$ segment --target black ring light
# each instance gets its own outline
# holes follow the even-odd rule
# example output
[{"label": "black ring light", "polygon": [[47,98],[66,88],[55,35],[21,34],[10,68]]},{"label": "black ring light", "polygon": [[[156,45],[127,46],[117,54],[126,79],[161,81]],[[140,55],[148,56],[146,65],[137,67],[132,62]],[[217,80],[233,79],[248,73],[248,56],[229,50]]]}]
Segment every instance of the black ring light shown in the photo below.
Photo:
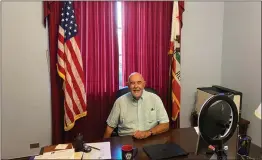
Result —
[{"label": "black ring light", "polygon": [[[224,154],[223,145],[226,142],[232,137],[237,127],[238,121],[238,111],[236,105],[233,100],[226,95],[222,94],[218,95],[215,95],[209,98],[201,107],[198,119],[198,124],[200,135],[203,139],[205,141],[210,145],[214,145],[216,149],[217,157],[219,159],[226,159],[226,155]],[[224,106],[225,104],[227,107],[226,109]],[[218,112],[216,116],[216,113],[213,112]]]}]

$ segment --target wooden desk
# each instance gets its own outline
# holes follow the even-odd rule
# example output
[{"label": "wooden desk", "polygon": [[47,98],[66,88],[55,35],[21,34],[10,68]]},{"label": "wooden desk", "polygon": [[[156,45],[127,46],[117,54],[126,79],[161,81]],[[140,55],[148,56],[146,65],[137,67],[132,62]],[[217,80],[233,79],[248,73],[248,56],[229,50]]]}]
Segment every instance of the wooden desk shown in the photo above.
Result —
[{"label": "wooden desk", "polygon": [[[47,146],[42,148],[40,152],[40,155],[42,155],[42,154],[47,152],[58,151],[54,148],[56,148],[56,145],[50,145],[52,146]],[[70,143],[69,143],[66,149],[72,149],[73,147],[74,146]]]},{"label": "wooden desk", "polygon": [[[169,130],[168,132],[155,136],[150,137],[146,139],[140,140],[135,139],[130,136],[118,137],[114,137],[107,139],[101,140],[105,142],[109,141],[111,145],[111,153],[112,159],[121,159],[121,146],[125,144],[130,144],[138,148],[138,153],[136,157],[136,159],[149,159],[148,157],[143,150],[143,146],[145,145],[156,144],[161,144],[171,142],[178,144],[182,148],[189,153],[189,156],[185,157],[181,157],[180,159],[208,159],[211,157],[204,154],[196,155],[195,154],[196,146],[198,137],[196,132],[195,132],[194,128],[180,128],[182,129],[177,129]],[[227,142],[228,148],[229,146],[228,155],[228,159],[236,159],[236,150],[237,134],[236,134]],[[260,148],[252,144],[250,150],[250,156],[254,158],[259,157],[260,157]],[[53,146],[49,146],[48,148],[45,147],[44,151],[52,151]]]},{"label": "wooden desk", "polygon": [[[197,141],[198,136],[194,128],[179,128],[181,129],[177,129],[169,130],[168,132],[155,136],[153,136],[143,140],[139,140],[135,139],[130,136],[122,137],[113,137],[104,141],[110,141],[111,143],[111,150],[112,158],[115,159],[120,159],[121,157],[121,146],[125,144],[130,144],[138,148],[138,154],[136,158],[137,159],[149,159],[145,152],[143,150],[143,146],[145,145],[158,144],[168,143],[170,142],[178,144],[178,145],[190,154],[186,157],[182,157],[178,159],[209,159],[210,155],[201,154],[197,155],[195,155],[195,153]],[[229,151],[228,158],[235,159],[236,151],[236,146],[232,144],[237,141],[232,139],[231,139],[229,147]],[[174,158],[177,159],[179,158]]]}]

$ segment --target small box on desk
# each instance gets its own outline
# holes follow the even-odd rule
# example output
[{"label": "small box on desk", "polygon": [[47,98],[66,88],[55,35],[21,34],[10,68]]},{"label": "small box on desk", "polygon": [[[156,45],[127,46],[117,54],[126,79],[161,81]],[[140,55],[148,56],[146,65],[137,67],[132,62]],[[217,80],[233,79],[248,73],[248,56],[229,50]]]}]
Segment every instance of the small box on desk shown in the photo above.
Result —
[{"label": "small box on desk", "polygon": [[239,115],[239,119],[238,124],[239,122],[239,135],[246,135],[247,133],[248,126],[250,123],[249,121],[242,118],[241,119],[242,101],[243,96],[242,92],[234,90],[220,86],[216,85],[211,86],[213,87],[201,87],[197,88],[195,103],[195,109],[194,107],[195,112],[193,112],[191,116],[191,122],[193,127],[198,126],[197,122],[199,113],[202,106],[205,102],[206,100],[212,96],[223,93],[226,95],[230,96],[235,103],[237,107]]},{"label": "small box on desk", "polygon": [[239,115],[239,120],[241,116],[242,102],[242,93],[231,89],[216,85],[211,86],[213,87],[201,87],[197,88],[196,94],[195,101],[194,109],[191,115],[191,123],[193,127],[198,126],[197,122],[199,113],[202,106],[210,97],[223,93],[226,95],[228,95],[235,103],[237,107]]},{"label": "small box on desk", "polygon": [[206,100],[212,96],[217,95],[223,93],[231,98],[235,103],[238,110],[239,116],[240,117],[241,117],[242,101],[242,93],[238,91],[233,90],[231,89],[216,85],[211,86],[213,87],[201,87],[197,88],[196,101],[195,106],[195,110],[198,115],[202,106],[205,102]]}]

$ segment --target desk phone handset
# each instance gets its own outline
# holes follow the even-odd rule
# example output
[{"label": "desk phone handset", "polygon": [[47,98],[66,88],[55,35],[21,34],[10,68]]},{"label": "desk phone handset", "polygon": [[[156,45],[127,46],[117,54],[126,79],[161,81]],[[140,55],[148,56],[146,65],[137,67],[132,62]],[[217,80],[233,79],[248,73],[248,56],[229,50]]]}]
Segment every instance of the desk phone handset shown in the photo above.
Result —
[{"label": "desk phone handset", "polygon": [[86,145],[84,145],[83,135],[80,133],[75,137],[74,144],[75,152],[85,152],[87,153],[91,151],[92,149],[90,146]]}]

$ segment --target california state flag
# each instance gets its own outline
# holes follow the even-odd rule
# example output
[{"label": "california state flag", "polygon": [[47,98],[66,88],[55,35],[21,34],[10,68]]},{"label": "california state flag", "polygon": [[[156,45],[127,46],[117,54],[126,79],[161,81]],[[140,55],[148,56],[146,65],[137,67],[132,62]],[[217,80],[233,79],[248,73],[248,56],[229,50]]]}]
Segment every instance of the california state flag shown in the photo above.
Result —
[{"label": "california state flag", "polygon": [[177,120],[180,110],[181,91],[180,78],[181,71],[180,70],[180,64],[181,60],[180,55],[181,38],[182,18],[182,14],[184,10],[184,2],[182,1],[175,1],[173,4],[172,24],[171,33],[170,47],[169,54],[172,54],[172,64],[171,68],[172,72],[172,120],[175,121]]}]

